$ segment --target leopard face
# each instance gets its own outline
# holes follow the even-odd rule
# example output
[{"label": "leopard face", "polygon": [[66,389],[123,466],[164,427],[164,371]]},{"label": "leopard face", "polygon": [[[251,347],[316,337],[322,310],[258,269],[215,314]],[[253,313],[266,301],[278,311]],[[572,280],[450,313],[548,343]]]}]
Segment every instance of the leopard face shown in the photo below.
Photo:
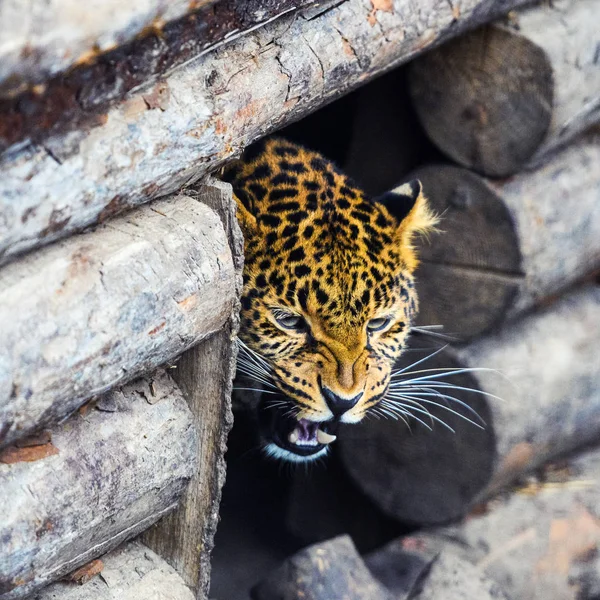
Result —
[{"label": "leopard face", "polygon": [[[264,410],[260,410],[262,436],[267,453],[295,462],[323,456],[334,437],[339,423],[357,423],[385,396],[393,365],[403,351],[417,307],[413,273],[418,262],[412,243],[416,233],[426,232],[436,224],[417,181],[406,184],[387,194],[384,203],[371,200],[331,163],[318,154],[281,139],[271,139],[249,148],[241,159],[226,170],[224,178],[231,183],[238,203],[238,216],[245,240],[245,260],[240,332],[241,348],[240,370],[265,384]],[[385,205],[389,205],[404,217],[399,221]]]}]

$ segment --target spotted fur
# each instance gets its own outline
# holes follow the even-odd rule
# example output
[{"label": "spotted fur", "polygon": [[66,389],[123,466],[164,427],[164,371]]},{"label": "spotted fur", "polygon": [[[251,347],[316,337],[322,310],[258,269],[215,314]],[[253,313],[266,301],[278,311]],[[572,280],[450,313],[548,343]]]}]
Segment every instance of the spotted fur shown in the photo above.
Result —
[{"label": "spotted fur", "polygon": [[[225,179],[231,183],[238,201],[238,215],[245,239],[245,260],[240,339],[270,364],[276,387],[296,404],[296,418],[319,422],[331,420],[333,415],[323,395],[323,387],[343,398],[352,398],[363,392],[360,400],[340,418],[344,422],[358,422],[382,398],[388,387],[391,368],[403,350],[418,306],[413,274],[418,262],[413,245],[414,234],[428,232],[435,225],[435,218],[429,210],[419,182],[412,182],[395,190],[386,202],[394,202],[406,216],[399,222],[383,203],[372,201],[330,162],[317,153],[280,139],[271,139],[252,147],[225,172]],[[289,322],[299,317],[299,328],[282,328],[286,315]],[[389,318],[389,323],[380,331],[374,331],[371,324]]]}]

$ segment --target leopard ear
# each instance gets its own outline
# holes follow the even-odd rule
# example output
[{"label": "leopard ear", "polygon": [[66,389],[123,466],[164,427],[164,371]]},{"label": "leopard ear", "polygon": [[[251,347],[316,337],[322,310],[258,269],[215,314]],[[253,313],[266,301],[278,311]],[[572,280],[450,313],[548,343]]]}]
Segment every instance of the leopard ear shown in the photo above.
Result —
[{"label": "leopard ear", "polygon": [[397,230],[397,240],[402,250],[402,254],[409,270],[413,271],[418,264],[416,252],[413,246],[414,238],[417,234],[426,235],[434,230],[439,218],[431,210],[422,189],[422,183],[418,180],[413,180],[398,187],[376,199],[384,205],[392,215],[396,217],[399,222]]}]

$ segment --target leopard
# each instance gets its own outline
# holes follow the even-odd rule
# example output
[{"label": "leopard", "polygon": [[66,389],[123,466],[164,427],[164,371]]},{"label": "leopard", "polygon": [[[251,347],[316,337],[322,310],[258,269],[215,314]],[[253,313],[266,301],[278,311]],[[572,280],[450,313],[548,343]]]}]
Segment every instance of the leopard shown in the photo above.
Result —
[{"label": "leopard", "polygon": [[409,181],[378,198],[368,197],[346,174],[321,154],[286,139],[274,135],[246,148],[240,158],[226,166],[221,177],[231,184],[237,207],[237,217],[244,239],[244,264],[240,314],[238,371],[252,379],[264,390],[258,412],[261,445],[267,454],[283,461],[308,462],[326,455],[341,425],[360,423],[386,396],[393,366],[404,351],[419,307],[414,272],[419,263],[416,239],[435,230],[438,220],[425,197],[420,180]]}]

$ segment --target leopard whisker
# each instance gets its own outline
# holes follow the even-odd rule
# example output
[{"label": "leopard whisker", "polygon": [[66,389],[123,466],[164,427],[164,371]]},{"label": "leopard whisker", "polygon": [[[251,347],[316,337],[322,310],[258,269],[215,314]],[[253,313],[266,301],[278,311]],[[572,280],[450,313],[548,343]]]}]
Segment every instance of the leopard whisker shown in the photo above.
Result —
[{"label": "leopard whisker", "polygon": [[[411,411],[416,410],[433,418],[440,421],[444,425],[448,427],[442,420],[436,418],[425,410],[421,410],[410,406],[391,403],[387,403],[386,406],[391,410],[398,411],[402,414],[408,416],[413,419],[420,423],[427,429],[430,431],[433,431],[432,427]],[[407,424],[410,431],[410,425]]]},{"label": "leopard whisker", "polygon": [[447,348],[450,344],[447,344],[442,347],[436,350],[428,355],[413,363],[401,369],[392,372],[392,376],[397,375],[404,373],[410,369],[428,360],[441,352]]},{"label": "leopard whisker", "polygon": [[[425,399],[420,396],[401,395],[399,396],[392,396],[393,400],[400,400],[401,405],[403,400],[411,401],[412,400],[418,400],[424,403],[429,404],[440,407],[441,409],[445,410],[466,421],[483,430],[485,427],[462,414],[441,403],[430,400]],[[431,415],[435,420],[439,420],[435,415]],[[444,423],[444,424],[451,429],[448,425]],[[453,433],[456,432],[452,429]]]},{"label": "leopard whisker", "polygon": [[[457,398],[437,391],[435,389],[431,389],[427,387],[423,387],[419,388],[415,388],[412,390],[407,390],[411,393],[418,393],[419,396],[438,397],[443,399],[452,401],[462,406],[470,412],[476,417],[480,420],[483,425],[486,426],[485,420],[481,417],[477,411],[470,406],[468,404]],[[447,401],[445,404],[447,405]]]},{"label": "leopard whisker", "polygon": [[[407,389],[411,387],[414,388],[425,387],[433,389],[445,389],[465,391],[478,394],[492,398],[503,402],[505,400],[503,398],[494,394],[479,389],[463,386],[459,386],[450,382],[443,382],[433,381],[435,382],[427,383],[423,386],[398,386]],[[392,388],[395,390],[400,389],[397,387]]]},{"label": "leopard whisker", "polygon": [[262,393],[277,395],[278,392],[276,392],[259,388],[245,387],[239,387],[235,386],[231,389],[239,391],[254,391]]}]

